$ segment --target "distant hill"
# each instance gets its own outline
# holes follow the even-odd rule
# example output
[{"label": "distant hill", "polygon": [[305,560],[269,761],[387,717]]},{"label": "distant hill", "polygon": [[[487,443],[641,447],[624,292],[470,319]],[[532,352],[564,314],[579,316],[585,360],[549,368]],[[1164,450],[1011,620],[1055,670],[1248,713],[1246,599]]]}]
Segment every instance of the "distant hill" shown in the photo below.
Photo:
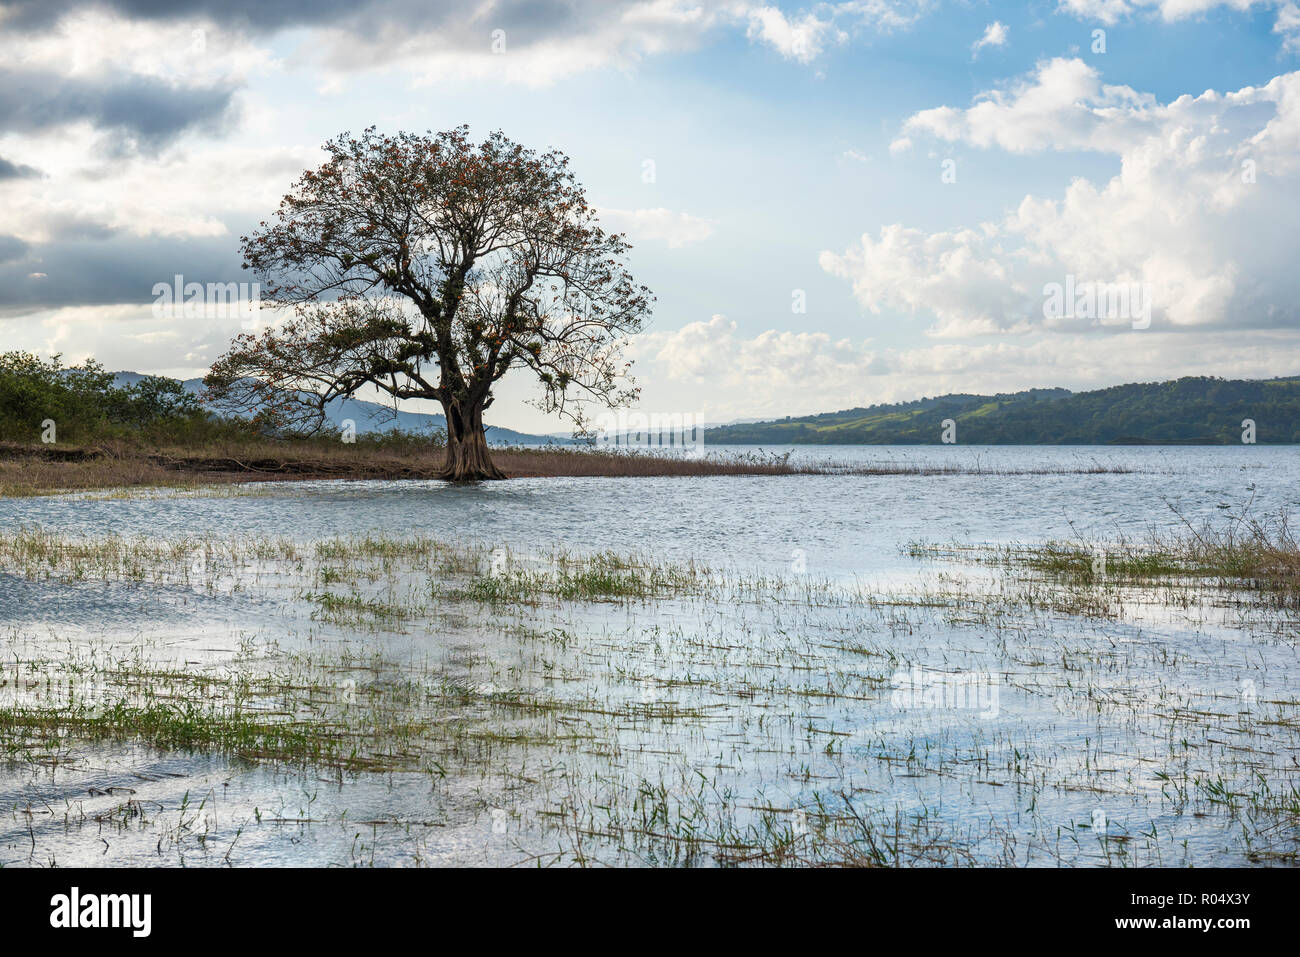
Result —
[{"label": "distant hill", "polygon": [[1160,383],[1130,384],[1076,394],[1064,389],[1040,389],[994,395],[953,394],[908,402],[705,429],[707,444],[939,444],[945,418],[955,420],[957,441],[962,444],[1241,444],[1243,419],[1254,419],[1258,443],[1300,443],[1300,377],[1259,380],[1229,380],[1206,377],[1188,377]]},{"label": "distant hill", "polygon": [[[417,413],[398,410],[394,419],[391,410],[377,403],[363,400],[334,400],[326,406],[327,419],[337,427],[346,419],[354,420],[358,434],[396,430],[414,432],[429,432],[445,429],[445,417],[439,414]],[[489,425],[485,431],[488,442],[494,444],[522,444],[533,445],[556,444],[571,444],[571,439],[529,434]],[[118,385],[129,385],[143,378],[141,374],[124,371],[113,374]],[[203,391],[202,379],[183,380],[185,390],[197,395]]]}]

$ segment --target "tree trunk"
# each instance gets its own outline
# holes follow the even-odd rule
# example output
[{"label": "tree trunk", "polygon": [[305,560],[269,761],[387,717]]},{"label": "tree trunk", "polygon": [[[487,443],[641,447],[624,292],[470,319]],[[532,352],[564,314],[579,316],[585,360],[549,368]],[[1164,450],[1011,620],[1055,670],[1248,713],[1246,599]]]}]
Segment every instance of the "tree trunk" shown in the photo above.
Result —
[{"label": "tree trunk", "polygon": [[446,463],[439,477],[450,481],[461,482],[507,478],[504,474],[493,465],[484,432],[481,403],[469,406],[444,401],[444,411],[447,422],[447,454]]}]

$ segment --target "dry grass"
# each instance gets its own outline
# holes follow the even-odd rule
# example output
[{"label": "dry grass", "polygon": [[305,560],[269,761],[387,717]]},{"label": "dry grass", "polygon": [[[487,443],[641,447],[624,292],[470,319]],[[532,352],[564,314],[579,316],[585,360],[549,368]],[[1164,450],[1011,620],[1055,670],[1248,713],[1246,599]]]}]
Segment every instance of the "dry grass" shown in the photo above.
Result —
[{"label": "dry grass", "polygon": [[[282,440],[266,439],[234,439],[211,442],[199,447],[140,447],[118,440],[83,447],[0,444],[0,497],[30,496],[67,491],[145,486],[178,487],[257,481],[435,479],[444,464],[444,449],[426,440],[403,437],[345,444],[335,439]],[[1022,474],[978,467],[898,463],[801,465],[790,461],[790,455],[756,451],[739,454],[687,457],[582,448],[539,448],[504,447],[492,450],[493,461],[509,477],[699,477],[718,476]],[[1130,471],[1124,468],[1097,464],[1056,471],[1097,473]]]},{"label": "dry grass", "polygon": [[506,448],[493,450],[493,461],[510,477],[596,476],[606,477],[764,475],[821,474],[825,469],[791,465],[787,456],[756,453],[734,456],[676,457],[665,455],[561,447],[550,449]]},{"label": "dry grass", "polygon": [[13,496],[46,494],[60,491],[145,486],[186,487],[217,483],[333,478],[348,479],[413,479],[434,477],[444,461],[442,450],[435,447],[417,448],[406,445],[382,446],[369,443],[346,444],[335,441],[280,442],[266,440],[215,442],[200,449],[165,447],[141,449],[117,440],[90,447],[28,446],[0,443],[0,495]]}]

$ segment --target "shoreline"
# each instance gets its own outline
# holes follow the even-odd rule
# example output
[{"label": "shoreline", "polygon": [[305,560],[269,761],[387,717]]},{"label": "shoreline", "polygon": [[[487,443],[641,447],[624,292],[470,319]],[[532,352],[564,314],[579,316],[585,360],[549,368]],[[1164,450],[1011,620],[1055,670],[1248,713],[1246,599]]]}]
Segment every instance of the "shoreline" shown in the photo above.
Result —
[{"label": "shoreline", "polygon": [[[338,445],[305,444],[299,447],[268,441],[240,445],[220,445],[208,448],[142,447],[115,442],[93,445],[28,445],[0,442],[0,498],[139,486],[182,487],[242,482],[438,480],[443,464],[442,448],[398,448],[372,444]],[[510,479],[600,477],[616,478],[829,475],[848,476],[929,475],[1091,474],[1132,473],[1132,468],[1095,463],[1088,466],[1034,470],[897,464],[791,464],[788,455],[759,453],[693,458],[581,449],[535,449],[504,447],[492,449],[493,461]]]}]

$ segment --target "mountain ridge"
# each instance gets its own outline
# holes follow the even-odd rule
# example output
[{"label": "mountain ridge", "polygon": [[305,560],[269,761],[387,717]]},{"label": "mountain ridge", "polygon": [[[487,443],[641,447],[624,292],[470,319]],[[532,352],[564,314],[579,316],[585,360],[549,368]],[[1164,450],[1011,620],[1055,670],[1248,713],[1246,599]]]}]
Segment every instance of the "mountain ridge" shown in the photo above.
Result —
[{"label": "mountain ridge", "polygon": [[1241,444],[1245,432],[1244,419],[1255,422],[1254,441],[1261,443],[1300,443],[1300,375],[1260,380],[1233,380],[1210,377],[1187,377],[1155,383],[1134,383],[1081,392],[1058,388],[983,395],[960,393],[810,415],[705,429],[705,442],[716,445],[777,444],[940,444],[946,419],[955,423],[955,441],[965,444]]}]

